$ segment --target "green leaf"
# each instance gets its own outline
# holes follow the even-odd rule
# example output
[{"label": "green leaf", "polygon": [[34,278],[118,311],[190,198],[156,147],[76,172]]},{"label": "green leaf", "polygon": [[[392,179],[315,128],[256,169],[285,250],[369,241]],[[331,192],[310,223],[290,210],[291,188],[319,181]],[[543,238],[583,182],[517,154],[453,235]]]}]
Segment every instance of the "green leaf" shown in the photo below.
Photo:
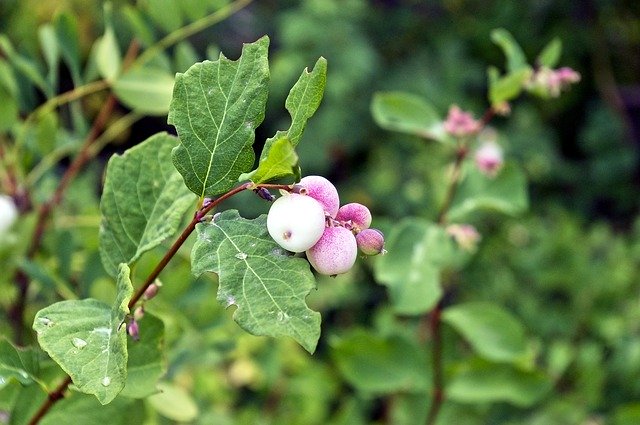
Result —
[{"label": "green leaf", "polygon": [[308,351],[313,353],[320,335],[320,315],[307,307],[305,299],[316,283],[306,260],[292,256],[280,247],[268,234],[265,214],[251,221],[240,217],[236,210],[228,210],[221,213],[213,222],[199,224],[197,228],[198,238],[192,250],[192,272],[197,275],[207,271],[217,273],[219,278],[218,301],[226,306],[234,305],[238,307],[233,316],[235,321],[245,330],[256,335],[292,337]]},{"label": "green leaf", "polygon": [[191,395],[182,388],[167,382],[159,383],[159,388],[160,392],[148,398],[149,404],[159,413],[165,417],[181,423],[190,422],[196,419],[199,413],[198,407]]},{"label": "green leaf", "polygon": [[169,113],[168,122],[176,127],[181,143],[173,152],[173,161],[189,189],[200,197],[213,196],[226,192],[235,185],[240,174],[250,170],[254,162],[253,144],[255,136],[254,131],[264,118],[269,76],[267,53],[269,39],[265,36],[257,41],[243,46],[241,57],[236,61],[230,61],[222,55],[216,62],[206,61],[195,64],[186,73],[177,75]]},{"label": "green leaf", "polygon": [[536,371],[524,371],[516,369],[507,364],[494,364],[482,361],[475,361],[468,364],[462,365],[453,375],[446,389],[447,396],[450,400],[465,403],[478,403],[507,402],[520,407],[532,406],[549,392],[553,385],[550,379],[540,372]]},{"label": "green leaf", "polygon": [[525,211],[528,207],[528,199],[526,179],[521,169],[514,164],[506,164],[495,178],[490,177],[480,172],[475,166],[467,167],[467,174],[459,187],[448,215],[449,220],[455,222],[461,222],[476,210],[489,210],[515,216]]},{"label": "green leaf", "polygon": [[545,46],[537,58],[535,63],[539,66],[542,66],[550,68],[554,68],[557,64],[561,56],[562,50],[562,41],[556,37],[550,42]]},{"label": "green leaf", "polygon": [[114,30],[111,21],[111,3],[104,3],[105,27],[105,31],[103,35],[97,42],[97,54],[96,59],[98,71],[102,77],[110,81],[114,81],[120,72],[122,62],[120,49],[118,45]]},{"label": "green leaf", "polygon": [[77,85],[81,84],[80,59],[80,54],[78,24],[76,19],[68,13],[63,12],[56,16],[54,23],[57,42],[59,46],[61,54],[68,67],[73,80]]},{"label": "green leaf", "polygon": [[119,397],[107,406],[102,406],[92,397],[82,394],[74,393],[73,395],[64,398],[55,404],[51,411],[46,414],[40,423],[42,425],[57,425],[69,423],[75,423],[85,425],[119,425],[138,424],[143,423],[144,417],[144,407],[141,401],[137,401],[129,398]]},{"label": "green leaf", "polygon": [[146,0],[146,10],[154,22],[164,30],[168,32],[172,32],[177,30],[182,26],[183,18],[179,0]]},{"label": "green leaf", "polygon": [[494,74],[489,73],[489,100],[492,106],[497,106],[516,97],[520,94],[524,87],[525,82],[530,78],[532,72],[531,68],[527,67],[511,72],[502,77],[496,79]]},{"label": "green leaf", "polygon": [[23,385],[27,385],[35,382],[39,382],[38,378],[39,364],[38,355],[36,350],[32,348],[19,349],[13,346],[9,341],[4,338],[0,338],[0,390],[13,378]]},{"label": "green leaf", "polygon": [[260,162],[264,161],[268,157],[272,144],[284,137],[288,138],[293,147],[297,146],[302,136],[308,120],[317,110],[323,97],[326,82],[327,62],[325,58],[319,58],[311,72],[305,69],[290,91],[285,102],[285,106],[291,117],[292,121],[290,127],[287,131],[277,131],[273,137],[266,140],[265,145],[261,153]]},{"label": "green leaf", "polygon": [[417,344],[412,341],[396,335],[385,337],[375,335],[363,330],[356,330],[343,337],[333,339],[331,343],[332,350],[331,354],[339,370],[348,382],[362,392],[387,393],[423,390],[428,388],[430,380],[428,375],[429,367],[426,355]]},{"label": "green leaf", "polygon": [[79,391],[95,395],[101,404],[107,404],[115,398],[125,385],[127,356],[126,326],[122,325],[129,310],[127,306],[133,291],[130,279],[130,270],[126,264],[121,264],[117,278],[117,290],[116,299],[112,307],[94,299],[62,301],[49,306],[39,311],[34,320],[33,328],[36,332],[39,344],[49,355],[71,378]]},{"label": "green leaf", "polygon": [[440,285],[440,269],[449,262],[454,249],[449,237],[440,227],[420,219],[409,218],[402,221],[393,228],[386,239],[387,254],[380,256],[375,263],[374,270],[377,281],[387,286],[394,310],[400,314],[422,314],[432,309],[442,296],[442,289]]},{"label": "green leaf", "polygon": [[4,87],[0,87],[0,99],[3,99],[0,103],[0,132],[3,132],[12,128],[14,124],[16,124],[18,120],[19,109],[16,100],[12,97],[10,95]]},{"label": "green leaf", "polygon": [[174,55],[174,65],[175,69],[181,72],[185,71],[192,65],[197,62],[199,57],[198,54],[194,48],[191,43],[183,41],[177,44],[175,48]]},{"label": "green leaf", "polygon": [[143,13],[135,6],[126,4],[122,7],[121,12],[127,20],[128,25],[133,33],[143,46],[148,47],[152,45],[155,41],[155,36],[150,23],[143,17]]},{"label": "green leaf", "polygon": [[491,38],[494,43],[501,47],[507,59],[507,70],[511,73],[521,70],[523,68],[528,67],[526,57],[520,46],[509,32],[502,28],[492,30],[491,34]]},{"label": "green leaf", "polygon": [[168,73],[158,69],[152,68],[139,67],[128,71],[117,78],[112,85],[116,96],[123,104],[132,109],[150,115],[164,115],[168,113],[173,93],[174,80],[173,76]]},{"label": "green leaf", "polygon": [[157,384],[159,379],[166,371],[166,362],[164,358],[164,323],[158,318],[147,312],[142,319],[138,322],[140,339],[136,341],[132,339],[128,340],[127,380],[121,395],[125,397],[138,398],[144,398],[150,395],[158,392]]},{"label": "green leaf", "polygon": [[48,85],[55,88],[58,84],[58,78],[60,55],[60,47],[58,43],[54,28],[51,24],[45,24],[38,29],[38,34],[41,46],[42,53],[45,59],[49,71],[48,74]]},{"label": "green leaf", "polygon": [[436,110],[431,104],[421,97],[412,94],[399,92],[378,92],[374,96],[371,106],[371,111],[375,121],[380,126],[385,129],[414,135],[435,140],[441,142],[445,140],[445,134],[442,125],[442,119]]},{"label": "green leaf", "polygon": [[527,344],[523,326],[515,317],[498,305],[487,302],[471,302],[446,308],[442,314],[442,320],[451,326],[469,342],[477,354],[488,360],[500,362],[517,362],[527,356]]},{"label": "green leaf", "polygon": [[262,183],[279,178],[291,175],[299,174],[298,157],[292,144],[285,134],[271,144],[268,156],[260,162],[258,168],[250,173],[244,173],[239,177],[239,181],[250,180],[257,184]]},{"label": "green leaf", "polygon": [[159,133],[127,151],[121,156],[115,155],[110,159],[107,168],[104,189],[100,205],[102,216],[102,223],[100,229],[100,252],[105,269],[114,276],[119,263],[133,263],[145,252],[157,246],[177,231],[185,212],[193,203],[193,197],[184,185],[181,178],[170,161],[171,151],[176,144],[176,138],[166,133]]}]

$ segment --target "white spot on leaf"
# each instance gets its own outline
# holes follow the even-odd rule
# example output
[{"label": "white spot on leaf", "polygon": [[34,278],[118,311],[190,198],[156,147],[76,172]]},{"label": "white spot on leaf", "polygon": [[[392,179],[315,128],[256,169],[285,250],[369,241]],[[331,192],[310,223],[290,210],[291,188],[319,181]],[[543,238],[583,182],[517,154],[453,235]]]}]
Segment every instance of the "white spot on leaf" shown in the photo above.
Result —
[{"label": "white spot on leaf", "polygon": [[106,376],[102,379],[101,383],[104,387],[108,387],[111,383],[111,381],[110,377]]},{"label": "white spot on leaf", "polygon": [[240,252],[235,255],[235,257],[241,260],[245,260],[248,256],[246,253]]}]

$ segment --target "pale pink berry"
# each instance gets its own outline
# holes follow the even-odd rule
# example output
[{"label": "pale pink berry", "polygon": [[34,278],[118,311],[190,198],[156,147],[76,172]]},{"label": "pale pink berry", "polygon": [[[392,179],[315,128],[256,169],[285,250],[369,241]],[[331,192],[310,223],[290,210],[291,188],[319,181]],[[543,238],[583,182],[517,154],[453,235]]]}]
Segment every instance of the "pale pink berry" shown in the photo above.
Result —
[{"label": "pale pink berry", "polygon": [[306,194],[319,202],[323,207],[325,212],[334,218],[339,208],[339,196],[336,188],[331,182],[322,176],[310,175],[302,178],[298,184],[302,186],[306,189]]},{"label": "pale pink berry", "polygon": [[355,237],[351,231],[343,227],[327,227],[319,241],[312,247],[306,251],[307,258],[312,266],[318,273],[326,275],[335,275],[344,273],[351,269],[355,262],[357,255],[357,246]]},{"label": "pale pink berry", "polygon": [[372,256],[386,252],[384,248],[384,236],[382,232],[377,229],[365,229],[361,231],[355,236],[358,247],[363,254]]},{"label": "pale pink berry", "polygon": [[503,164],[503,152],[501,147],[496,142],[483,142],[477,150],[475,154],[475,162],[479,170],[483,173],[491,177],[495,177]]},{"label": "pale pink berry", "polygon": [[336,221],[346,222],[350,222],[350,225],[359,230],[367,229],[370,226],[372,219],[371,213],[367,207],[358,203],[349,203],[340,207],[335,217]]},{"label": "pale pink berry", "polygon": [[313,246],[321,237],[325,228],[325,213],[321,204],[313,198],[306,195],[292,194],[285,194],[272,203],[267,218],[267,229],[271,237],[283,248],[292,252],[302,252]]}]

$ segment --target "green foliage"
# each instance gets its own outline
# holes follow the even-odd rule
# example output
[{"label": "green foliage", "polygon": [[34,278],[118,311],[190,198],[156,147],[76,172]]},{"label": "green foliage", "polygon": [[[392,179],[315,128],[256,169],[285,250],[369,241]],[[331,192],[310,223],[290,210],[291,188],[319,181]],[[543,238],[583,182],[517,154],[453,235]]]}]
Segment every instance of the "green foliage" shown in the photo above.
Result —
[{"label": "green foliage", "polygon": [[104,189],[100,205],[102,216],[100,235],[100,252],[104,267],[111,275],[115,275],[121,263],[133,264],[145,252],[153,249],[178,230],[185,212],[193,203],[193,197],[182,183],[181,177],[170,162],[171,152],[177,143],[175,138],[165,133],[161,133],[151,137],[120,156],[112,156],[107,167]]},{"label": "green foliage", "polygon": [[[632,86],[640,74],[633,58],[629,7],[605,0],[593,15],[600,28],[574,24],[579,8],[567,0],[546,3],[370,2],[363,0],[304,0],[266,7],[260,1],[232,16],[250,0],[148,0],[103,6],[102,2],[42,2],[28,0],[0,5],[0,193],[11,195],[21,209],[19,219],[0,238],[0,335],[0,422],[26,425],[70,372],[74,381],[39,423],[204,423],[405,424],[426,423],[434,398],[436,335],[432,326],[440,310],[442,391],[445,399],[434,423],[522,425],[638,422],[640,343],[637,337],[640,255],[637,217],[636,144],[628,142],[629,121],[599,98],[594,81],[607,80]],[[322,172],[338,185],[342,202],[364,202],[374,213],[373,226],[385,231],[387,255],[359,260],[348,275],[314,278],[303,259],[281,251],[276,272],[264,263],[275,246],[259,228],[269,205],[246,189],[219,204],[215,199],[247,179],[256,184]],[[506,101],[512,113],[490,119],[507,161],[494,177],[480,173],[472,162],[475,149],[486,133],[459,140],[444,132],[443,119],[452,103],[480,118],[488,103],[503,114]],[[131,266],[131,282],[137,290],[159,265],[183,224],[197,228],[153,282],[162,288],[154,299],[135,302],[147,312],[142,319],[126,313],[132,289],[113,284],[120,262]],[[544,94],[529,87],[533,71],[567,65],[582,72],[582,83],[556,100],[521,96]],[[254,102],[250,117],[230,103],[197,117],[186,111],[206,112],[207,91],[217,85],[238,101]],[[114,372],[108,390],[100,384],[100,369],[71,351],[93,349],[108,342],[115,350],[97,353],[94,359]],[[481,238],[464,247],[450,231],[450,224],[474,224]],[[42,239],[33,255],[29,253],[39,214],[64,186],[44,222]],[[266,33],[273,39],[268,67],[266,38],[247,45],[237,61],[217,58],[221,50],[239,53],[240,44]],[[212,222],[190,192],[216,203],[210,214],[227,209]],[[112,339],[90,340],[92,325],[112,331]],[[463,156],[457,188],[449,191],[458,157]],[[166,129],[166,113],[177,128],[179,139],[160,132]],[[139,326],[139,341],[125,335],[128,324]],[[214,123],[222,118],[238,120],[219,132]],[[27,284],[25,310],[18,309],[24,280]],[[57,329],[32,320],[56,317]],[[109,113],[101,113],[113,94],[117,106]],[[194,279],[190,266],[198,259],[203,268]],[[258,334],[292,338],[258,338],[242,329]],[[221,144],[236,129],[244,133]],[[229,299],[243,300],[227,311]],[[257,307],[257,321],[245,314]],[[25,330],[32,322],[41,335]],[[263,291],[245,293],[248,284]],[[241,74],[251,64],[257,72]],[[227,18],[225,25],[205,29]]]},{"label": "green foliage", "polygon": [[114,304],[110,306],[93,299],[62,301],[40,310],[35,317],[33,327],[37,334],[39,344],[72,378],[76,387],[82,392],[95,395],[101,404],[107,404],[115,398],[125,385],[126,375],[127,347],[125,317],[129,310],[127,306],[133,290],[129,275],[130,271],[126,264],[121,264],[117,276],[117,295]]},{"label": "green foliage", "polygon": [[262,122],[268,91],[269,72],[267,58],[268,38],[264,37],[254,43],[246,44],[238,61],[230,61],[222,55],[216,62],[207,61],[193,65],[188,71],[177,76],[168,121],[176,127],[181,143],[173,152],[174,165],[183,176],[186,186],[199,197],[214,196],[225,192],[233,187],[241,173],[248,171],[253,164],[254,156],[252,147],[255,128]]},{"label": "green foliage", "polygon": [[267,233],[265,214],[254,220],[246,220],[239,216],[237,211],[230,210],[222,213],[210,223],[203,223],[198,226],[198,239],[194,245],[192,255],[192,268],[195,275],[208,271],[218,273],[219,283],[217,300],[226,307],[237,306],[233,319],[247,331],[257,335],[280,336],[291,336],[312,354],[320,336],[320,315],[306,307],[305,298],[315,286],[315,281],[306,261],[292,256],[281,248]]},{"label": "green foliage", "polygon": [[437,112],[434,107],[421,97],[406,93],[396,92],[381,92],[375,94],[371,106],[371,112],[378,125],[388,130],[397,131],[440,141],[444,141],[445,135],[442,129],[442,119]]}]

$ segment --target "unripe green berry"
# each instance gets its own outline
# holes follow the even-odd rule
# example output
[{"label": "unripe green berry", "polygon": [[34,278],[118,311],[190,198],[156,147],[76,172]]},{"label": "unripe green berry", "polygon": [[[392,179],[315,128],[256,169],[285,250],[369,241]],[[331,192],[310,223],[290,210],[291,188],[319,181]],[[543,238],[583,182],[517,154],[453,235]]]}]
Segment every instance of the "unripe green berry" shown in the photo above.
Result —
[{"label": "unripe green berry", "polygon": [[320,203],[307,195],[295,194],[288,194],[279,198],[272,204],[267,217],[267,229],[272,238],[283,248],[292,252],[302,252],[313,246],[321,237],[325,228],[325,213]]}]

